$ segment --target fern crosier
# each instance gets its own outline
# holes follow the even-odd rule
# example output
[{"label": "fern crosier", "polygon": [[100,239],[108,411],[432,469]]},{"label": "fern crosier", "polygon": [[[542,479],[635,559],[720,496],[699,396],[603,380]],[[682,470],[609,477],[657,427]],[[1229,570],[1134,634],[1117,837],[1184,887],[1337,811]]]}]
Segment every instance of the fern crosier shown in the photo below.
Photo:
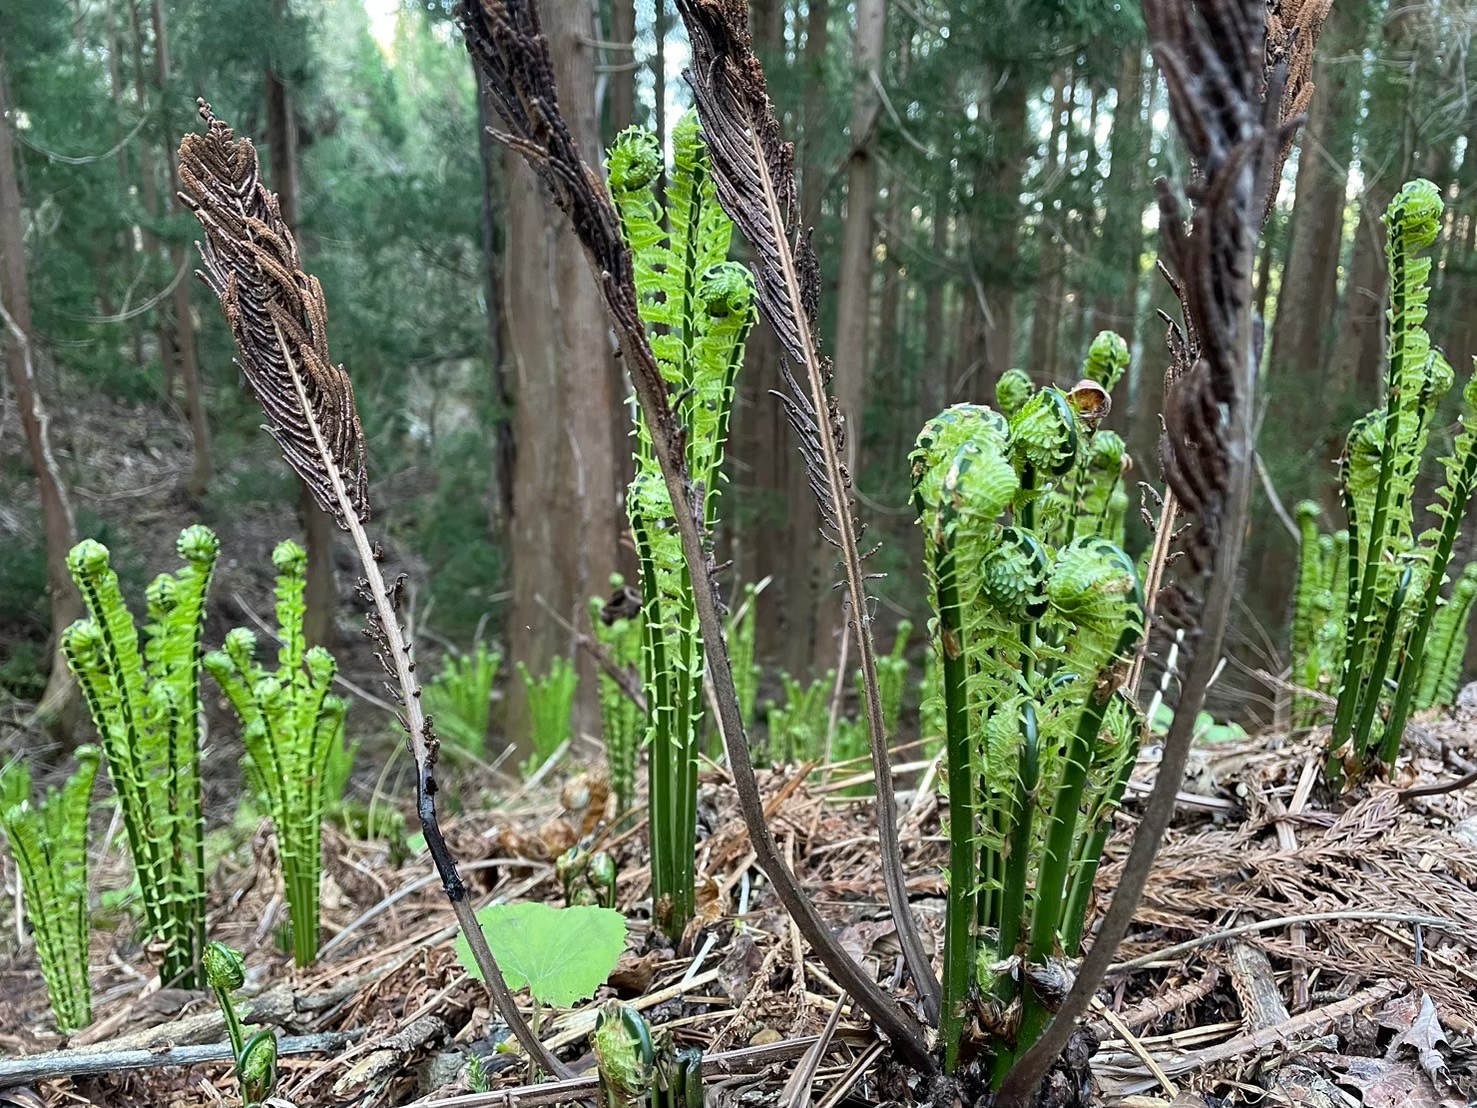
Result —
[{"label": "fern crosier", "polygon": [[276,614],[279,644],[277,670],[270,674],[256,659],[257,639],[249,629],[237,628],[227,634],[222,649],[205,655],[204,664],[227,697],[243,726],[243,774],[271,820],[275,833],[290,916],[292,949],[297,966],[309,966],[317,957],[320,936],[321,832],[326,800],[324,789],[336,748],[340,748],[346,702],[330,693],[337,666],[330,652],[321,646],[307,647],[304,636],[306,556],[302,548],[290,540],[276,546],[272,558],[276,574]]},{"label": "fern crosier", "polygon": [[1086,904],[1108,819],[1120,793],[1124,765],[1132,762],[1131,707],[1118,690],[1121,671],[1142,624],[1142,604],[1132,563],[1115,544],[1085,526],[1060,546],[1051,542],[1052,524],[1033,508],[1071,503],[1058,489],[1089,451],[1092,426],[1058,389],[1042,389],[1023,401],[1009,421],[989,409],[961,404],[927,423],[912,454],[913,487],[924,538],[941,660],[950,837],[949,888],[945,930],[945,997],[941,1031],[948,1064],[954,1064],[965,1001],[973,990],[989,1005],[1025,1005],[1021,1033],[995,1060],[1002,1067],[1040,1032],[1050,1001],[1025,984],[1028,972],[997,976],[992,966],[1021,954],[1030,966],[1046,963],[1069,937],[1076,942]]},{"label": "fern crosier", "polygon": [[124,601],[105,546],[90,539],[78,544],[68,555],[68,567],[90,614],[62,633],[62,649],[87,701],[117,797],[140,890],[147,932],[162,948],[161,979],[190,988],[199,982],[199,959],[205,943],[205,874],[200,772],[200,642],[206,595],[220,544],[211,530],[198,525],[184,529],[176,545],[184,565],[176,574],[160,574],[148,588],[147,646],[140,650],[140,635]]},{"label": "fern crosier", "polygon": [[90,798],[100,759],[97,748],[83,745],[75,751],[78,767],[60,790],[50,789],[42,800],[33,800],[29,768],[19,759],[0,769],[0,824],[19,872],[24,904],[32,929],[57,1029],[65,1035],[91,1023],[91,992],[89,978],[87,839]]},{"label": "fern crosier", "polygon": [[[634,260],[639,309],[662,373],[674,393],[674,406],[685,432],[685,457],[704,531],[713,530],[736,377],[755,312],[753,279],[746,267],[726,261],[733,226],[717,202],[710,161],[692,112],[673,129],[674,162],[664,192],[665,208],[658,205],[653,186],[661,170],[661,152],[655,135],[634,127],[620,134],[606,157],[611,189]],[[672,937],[679,937],[695,909],[693,864],[696,829],[697,750],[703,722],[704,657],[692,586],[673,519],[673,509],[643,421],[637,420],[636,476],[626,500],[642,574],[643,684],[648,706],[647,743],[653,886],[658,924]]]}]

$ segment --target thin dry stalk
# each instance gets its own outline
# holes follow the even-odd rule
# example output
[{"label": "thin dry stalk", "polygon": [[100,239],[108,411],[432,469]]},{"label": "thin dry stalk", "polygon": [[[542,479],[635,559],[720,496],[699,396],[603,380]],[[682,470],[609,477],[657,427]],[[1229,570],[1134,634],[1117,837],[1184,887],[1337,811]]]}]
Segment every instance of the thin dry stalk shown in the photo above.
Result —
[{"label": "thin dry stalk", "polygon": [[237,139],[202,99],[198,104],[207,133],[185,135],[179,148],[180,198],[205,229],[202,278],[219,299],[237,347],[239,364],[248,388],[267,416],[267,430],[320,506],[352,539],[364,573],[358,593],[372,605],[365,634],[377,644],[379,661],[394,680],[385,685],[401,704],[401,720],[417,770],[417,810],[424,837],[447,895],[500,1014],[533,1060],[553,1074],[567,1077],[570,1071],[539,1042],[523,1019],[486,941],[453,858],[440,830],[436,811],[438,739],[422,709],[411,647],[396,616],[397,596],[386,585],[379,564],[381,555],[364,528],[369,515],[365,444],[349,376],[330,359],[327,341],[327,307],[319,281],[301,270],[294,236],[281,217],[277,199],[261,182],[257,152],[249,139]]}]

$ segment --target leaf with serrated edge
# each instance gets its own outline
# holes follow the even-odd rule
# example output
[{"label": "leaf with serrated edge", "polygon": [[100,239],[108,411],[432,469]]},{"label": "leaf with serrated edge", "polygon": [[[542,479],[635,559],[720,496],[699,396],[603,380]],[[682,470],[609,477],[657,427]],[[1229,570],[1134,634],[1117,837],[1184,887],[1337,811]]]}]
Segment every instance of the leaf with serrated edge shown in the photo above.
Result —
[{"label": "leaf with serrated edge", "polygon": [[[527,987],[538,1002],[565,1008],[592,996],[613,972],[625,948],[626,922],[620,913],[611,909],[583,906],[560,908],[530,902],[507,905],[493,904],[476,913],[490,947],[512,989]],[[473,977],[481,979],[465,938],[459,934],[456,941],[457,958]]]}]

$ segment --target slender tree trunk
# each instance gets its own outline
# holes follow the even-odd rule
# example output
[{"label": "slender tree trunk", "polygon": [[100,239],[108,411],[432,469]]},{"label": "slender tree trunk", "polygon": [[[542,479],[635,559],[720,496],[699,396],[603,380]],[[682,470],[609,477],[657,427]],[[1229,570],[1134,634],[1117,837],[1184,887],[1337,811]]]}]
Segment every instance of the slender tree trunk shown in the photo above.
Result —
[{"label": "slender tree trunk", "polygon": [[663,150],[668,132],[666,116],[666,38],[669,30],[670,18],[666,0],[653,0],[654,49],[652,62],[654,105],[653,127]]},{"label": "slender tree trunk", "polygon": [[[932,266],[927,275],[923,313],[923,331],[927,344],[940,343],[945,332],[944,304],[947,287],[948,227],[951,216],[950,190],[946,179],[935,185],[931,227]],[[952,360],[942,350],[937,357],[928,357],[920,368],[919,391],[919,409],[912,423],[919,426],[942,408],[947,391],[946,373]]]},{"label": "slender tree trunk", "polygon": [[[1058,377],[1057,364],[1063,302],[1062,254],[1057,225],[1061,217],[1051,202],[1046,202],[1038,232],[1040,242],[1033,306],[1028,371],[1037,382],[1053,382]],[[1052,118],[1046,158],[1047,197],[1057,190],[1056,178],[1061,169],[1059,150],[1064,121],[1068,111],[1068,80],[1065,72],[1058,72],[1053,78]]]},{"label": "slender tree trunk", "polygon": [[956,385],[951,385],[951,400],[966,396],[988,397],[998,376],[1013,366],[1017,288],[1020,283],[1019,249],[1022,215],[1020,196],[1026,160],[1027,83],[1017,67],[1003,73],[988,102],[982,103],[981,120],[988,120],[988,134],[981,176],[975,187],[976,225],[974,232],[973,269],[978,281],[964,288],[964,346],[956,382],[984,376],[956,396]]},{"label": "slender tree trunk", "polygon": [[505,539],[512,514],[516,450],[512,423],[514,408],[512,394],[508,384],[504,353],[507,348],[506,316],[503,310],[502,276],[505,258],[499,242],[499,216],[496,194],[500,185],[496,142],[489,132],[493,119],[487,100],[486,76],[478,65],[472,64],[478,88],[477,101],[478,140],[482,180],[481,228],[488,337],[488,355],[494,393],[498,409],[492,433],[492,475],[490,489],[490,511],[494,536]]},{"label": "slender tree trunk", "polygon": [[1271,337],[1272,372],[1278,376],[1291,375],[1317,389],[1326,375],[1326,358],[1337,300],[1337,280],[1343,241],[1346,190],[1354,138],[1354,121],[1361,92],[1362,61],[1347,58],[1362,36],[1355,13],[1335,3],[1320,38],[1313,79],[1316,89],[1300,144],[1296,191],[1291,216],[1290,245]]},{"label": "slender tree trunk", "polygon": [[[191,305],[193,282],[186,278],[176,282],[172,295],[174,352],[179,377],[184,387],[186,412],[191,431],[193,449],[191,470],[186,482],[187,491],[197,499],[205,494],[212,472],[210,433],[202,390]],[[154,38],[155,79],[159,98],[162,149],[171,147],[168,106],[170,64],[167,31],[161,0],[152,0],[151,15]],[[168,192],[167,208],[178,215],[184,210],[177,199],[178,175],[174,158],[166,157]],[[187,266],[186,246],[183,242],[170,244],[167,254],[175,274]]]},{"label": "slender tree trunk", "polygon": [[825,65],[829,39],[829,0],[810,0],[807,6],[806,39],[804,58],[804,94],[802,108],[803,119],[801,140],[803,153],[800,200],[802,223],[806,228],[816,228],[820,221],[826,187],[827,168],[822,161],[821,144],[818,137],[826,115]]},{"label": "slender tree trunk", "polygon": [[[150,128],[146,128],[137,136],[138,167],[140,198],[147,219],[157,219],[161,213],[159,191]],[[132,55],[134,64],[133,81],[138,111],[146,116],[152,109],[143,57],[144,31],[139,9],[144,0],[125,0],[129,11]],[[161,307],[156,310],[157,335],[165,398],[172,402],[176,389],[175,361],[172,354],[175,344],[168,313]],[[162,255],[159,240],[147,225],[140,228],[140,237],[145,255],[151,262]]]},{"label": "slender tree trunk", "polygon": [[[582,621],[589,597],[606,591],[621,530],[615,460],[618,445],[613,436],[611,373],[590,374],[579,390],[568,387],[568,366],[606,366],[612,354],[599,296],[575,237],[519,154],[509,153],[506,163],[508,184],[507,319],[516,388],[515,436],[517,441],[512,528],[512,604],[508,629],[511,656],[541,675],[555,655],[573,655],[574,643],[542,607],[539,598],[574,626]],[[546,6],[543,23],[561,94],[561,107],[575,140],[585,152],[599,150],[588,11],[580,4]],[[575,728],[593,728],[596,720],[596,674],[581,657],[581,690]],[[527,746],[527,705],[520,681],[512,682],[509,739]]]},{"label": "slender tree trunk", "polygon": [[1103,278],[1093,311],[1095,329],[1110,329],[1121,335],[1131,346],[1135,338],[1136,303],[1143,244],[1142,213],[1144,205],[1145,128],[1143,51],[1135,47],[1124,52],[1115,89],[1115,103],[1109,149],[1110,160],[1101,241]]},{"label": "slender tree trunk", "polygon": [[11,114],[4,60],[0,57],[0,299],[8,318],[0,321],[0,346],[4,351],[13,400],[20,419],[37,482],[47,558],[47,585],[50,603],[53,643],[52,666],[38,710],[38,720],[63,735],[74,725],[78,703],[76,686],[60,650],[60,632],[83,615],[81,601],[66,567],[66,555],[78,540],[75,521],[63,480],[51,449],[48,419],[39,390],[25,256],[18,171],[10,125]]},{"label": "slender tree trunk", "polygon": [[609,109],[612,137],[635,122],[635,50],[636,16],[634,0],[611,0],[611,16],[610,39],[620,47],[609,52],[609,62],[613,68],[610,77],[610,104]]}]

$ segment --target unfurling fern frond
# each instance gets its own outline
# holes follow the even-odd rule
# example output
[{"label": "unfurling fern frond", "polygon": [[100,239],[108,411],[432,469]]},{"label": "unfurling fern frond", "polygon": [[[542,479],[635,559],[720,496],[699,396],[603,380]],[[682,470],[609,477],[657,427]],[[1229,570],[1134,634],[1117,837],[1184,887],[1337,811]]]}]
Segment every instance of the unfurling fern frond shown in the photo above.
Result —
[{"label": "unfurling fern frond", "polygon": [[493,650],[479,640],[470,654],[447,653],[443,656],[440,672],[424,687],[423,696],[427,712],[433,717],[438,730],[452,745],[449,750],[463,750],[477,758],[485,756],[487,735],[490,723],[493,689],[502,659],[501,654]]},{"label": "unfurling fern frond", "polygon": [[88,704],[115,789],[141,893],[146,929],[162,946],[161,979],[186,985],[199,981],[199,958],[205,942],[204,836],[200,770],[200,643],[206,596],[219,548],[217,537],[206,527],[192,526],[181,532],[176,548],[185,565],[174,574],[160,574],[147,589],[148,642],[143,648],[105,547],[90,539],[78,544],[68,555],[68,567],[90,614],[62,632],[62,649]]},{"label": "unfurling fern frond", "polygon": [[1420,686],[1416,695],[1416,707],[1421,710],[1454,705],[1469,639],[1469,623],[1477,593],[1477,563],[1469,563],[1453,587],[1451,596],[1437,611],[1427,643],[1421,673]]},{"label": "unfurling fern frond", "polygon": [[[684,456],[705,535],[714,527],[735,382],[754,315],[754,281],[745,267],[726,261],[733,225],[717,201],[710,159],[691,112],[673,129],[674,160],[662,206],[654,198],[653,183],[660,166],[655,136],[633,128],[618,137],[607,158],[614,196],[634,262],[641,314],[664,379],[677,395],[677,411],[686,430]],[[693,863],[696,829],[697,754],[704,723],[705,654],[693,587],[676,526],[674,510],[645,418],[637,414],[637,473],[626,500],[641,569],[644,694],[648,705],[648,778],[652,819],[653,889],[660,922],[674,940],[680,936],[696,906]]]},{"label": "unfurling fern frond", "polygon": [[[601,672],[599,682],[603,739],[611,788],[616,798],[617,812],[622,817],[631,809],[635,794],[636,768],[641,741],[645,733],[645,711],[610,674]],[[631,594],[622,575],[614,573],[611,578],[612,595],[610,599],[592,597],[590,603],[590,619],[596,640],[604,647],[612,663],[623,670],[639,672],[642,659],[643,630],[638,599]]]},{"label": "unfurling fern frond", "polygon": [[270,675],[256,659],[256,639],[250,630],[240,627],[228,633],[222,650],[207,654],[203,663],[225,693],[243,724],[244,773],[274,824],[290,917],[292,949],[297,966],[309,966],[317,957],[320,928],[319,911],[322,862],[321,831],[327,798],[324,791],[330,761],[340,746],[346,703],[330,692],[337,668],[332,655],[320,645],[305,649],[303,625],[305,610],[306,557],[302,548],[290,540],[279,543],[272,555],[277,573],[278,669]]},{"label": "unfurling fern frond", "polygon": [[501,1015],[529,1054],[552,1074],[570,1073],[531,1033],[491,953],[438,824],[435,807],[437,739],[423,712],[411,648],[396,615],[397,600],[382,578],[379,548],[371,543],[364,527],[369,515],[365,443],[350,379],[329,356],[326,303],[318,280],[301,270],[295,238],[281,217],[277,198],[262,184],[257,153],[251,141],[239,138],[200,101],[199,106],[206,133],[185,135],[178,151],[182,203],[196,216],[206,236],[199,249],[205,266],[203,277],[222,304],[248,388],[267,416],[267,429],[319,504],[351,536],[364,574],[359,593],[372,605],[368,629],[400,703],[417,774],[417,808],[427,845],[464,934]]},{"label": "unfurling fern frond", "polygon": [[57,1029],[65,1035],[91,1023],[91,991],[89,977],[89,923],[87,866],[87,836],[91,793],[100,761],[97,748],[83,745],[75,751],[78,767],[60,790],[50,789],[42,800],[33,799],[29,769],[18,759],[0,769],[0,825],[19,872],[23,902],[32,930]]}]

